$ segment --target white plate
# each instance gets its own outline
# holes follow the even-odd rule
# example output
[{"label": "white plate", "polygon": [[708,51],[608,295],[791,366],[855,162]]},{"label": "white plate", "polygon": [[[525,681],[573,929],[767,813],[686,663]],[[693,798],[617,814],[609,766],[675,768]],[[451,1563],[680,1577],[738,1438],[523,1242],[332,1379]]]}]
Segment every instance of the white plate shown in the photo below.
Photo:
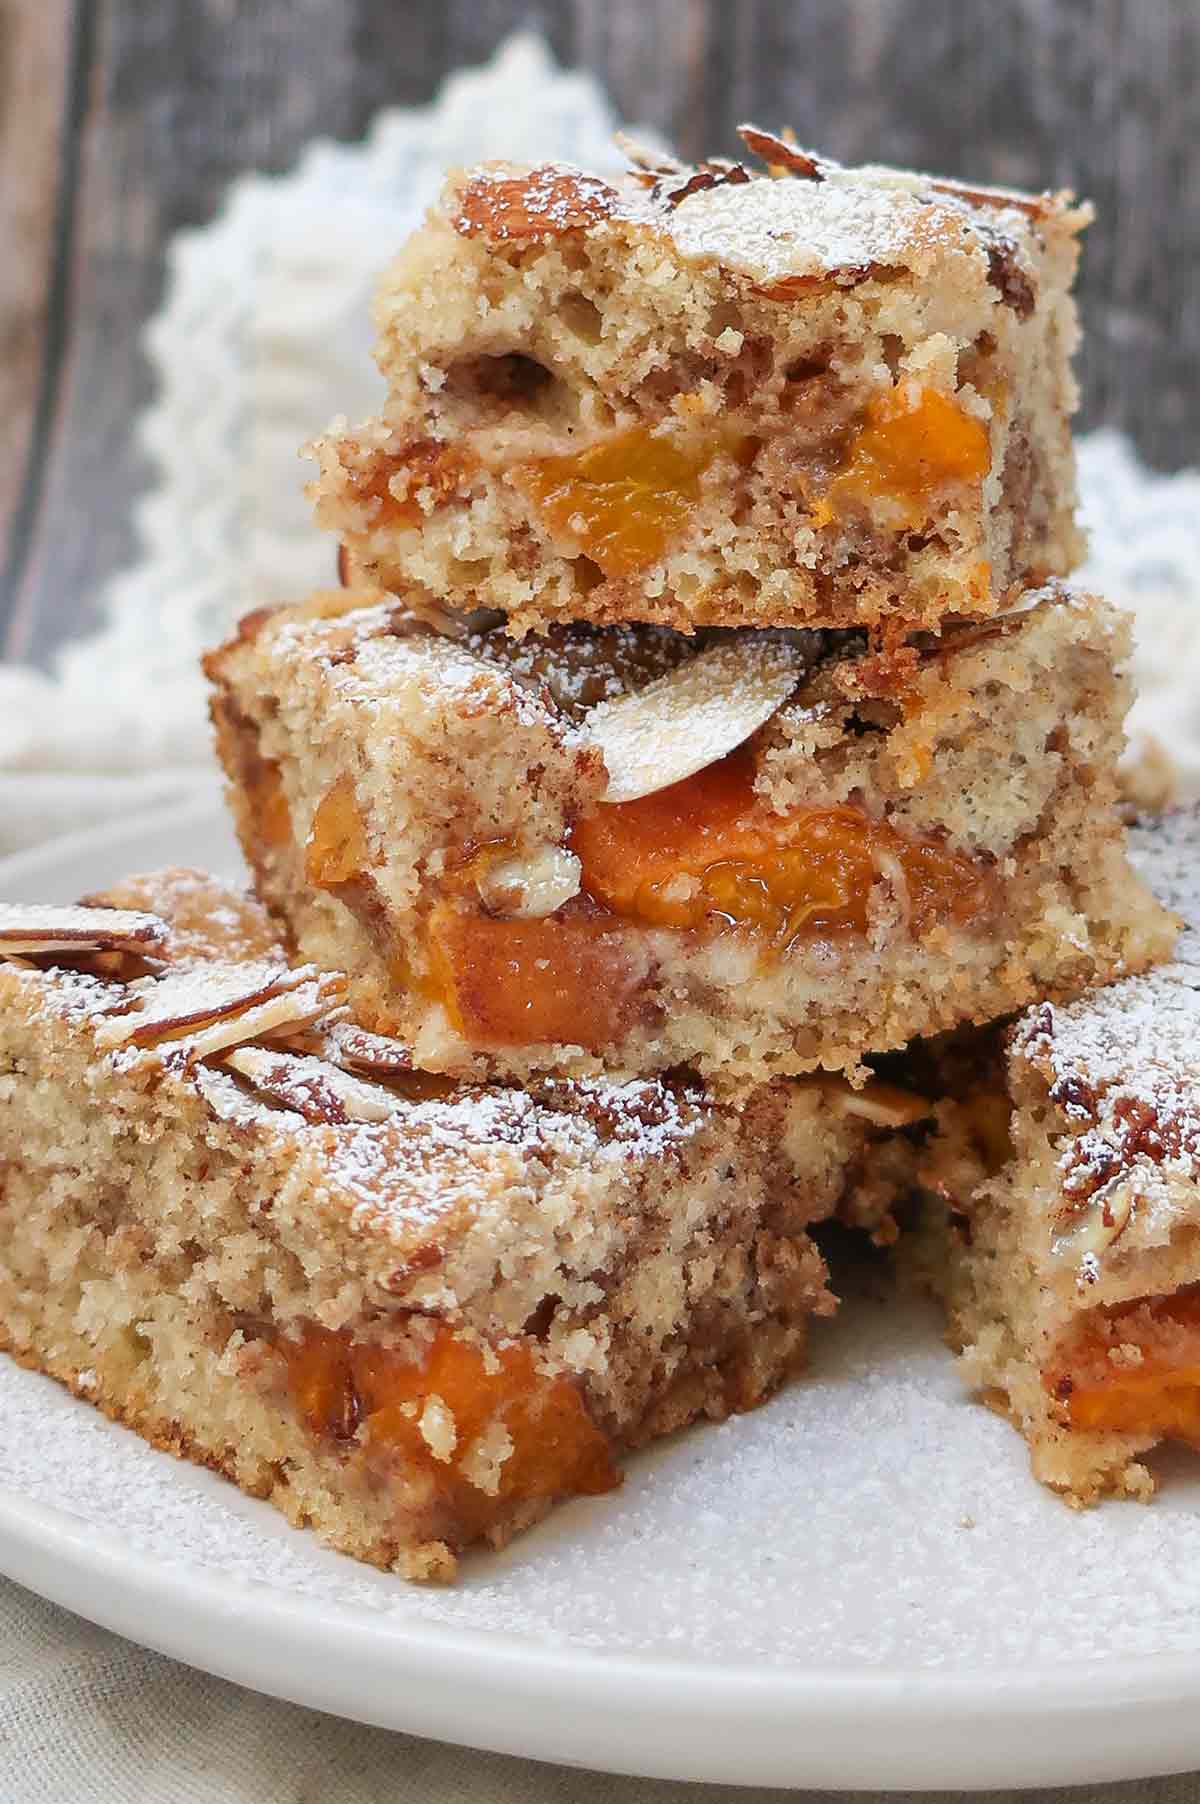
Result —
[{"label": "white plate", "polygon": [[[1117,1779],[1200,1766],[1200,1486],[1180,1458],[1153,1509],[1117,1504],[1075,1515],[1030,1482],[1021,1445],[1003,1422],[964,1399],[928,1311],[863,1292],[816,1341],[811,1375],[758,1413],[684,1435],[632,1461],[620,1494],[571,1504],[503,1554],[468,1560],[464,1580],[451,1590],[421,1590],[332,1554],[221,1480],[156,1452],[44,1379],[0,1359],[0,1571],[101,1624],[220,1675],[326,1711],[461,1743],[641,1775],[804,1787],[994,1787]],[[139,867],[183,861],[234,871],[238,858],[221,815],[208,804],[75,839],[0,866],[0,896],[65,899]]]}]

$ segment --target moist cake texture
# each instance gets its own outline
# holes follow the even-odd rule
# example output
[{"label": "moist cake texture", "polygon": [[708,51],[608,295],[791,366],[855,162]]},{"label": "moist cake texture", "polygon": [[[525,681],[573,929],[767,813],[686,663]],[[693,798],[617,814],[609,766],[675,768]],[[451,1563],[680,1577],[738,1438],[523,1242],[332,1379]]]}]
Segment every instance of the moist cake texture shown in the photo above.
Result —
[{"label": "moist cake texture", "polygon": [[849,1220],[881,1220],[896,1159],[866,1178],[873,1147],[923,1108],[885,1090],[841,1101],[845,1085],[782,1086],[734,1114],[709,1102],[694,1081],[542,1082],[528,1090],[456,1086],[414,1071],[405,1047],[361,1030],[341,1007],[343,980],[289,964],[260,908],[201,873],[174,871],[132,880],[80,909],[13,908],[0,923],[0,1329],[3,1345],[161,1446],[214,1466],[341,1550],[416,1578],[448,1578],[464,1546],[502,1543],[565,1495],[603,1493],[618,1484],[620,1453],[692,1421],[754,1406],[802,1362],[807,1319],[834,1306],[808,1225],[843,1206]]},{"label": "moist cake texture", "polygon": [[966,1098],[939,1107],[941,1132],[927,1153],[924,1177],[933,1219],[928,1267],[946,1296],[950,1325],[969,1382],[1003,1402],[1028,1441],[1035,1475],[1079,1505],[1109,1493],[1148,1497],[1155,1480],[1141,1457],[1165,1439],[1200,1448],[1200,812],[1183,810],[1134,829],[1133,855],[1157,893],[1184,921],[1173,961],[1145,975],[1128,978],[1065,1006],[1041,1004],[1023,1014],[1001,1044],[983,1050]]},{"label": "moist cake texture", "polygon": [[819,1067],[861,1076],[863,1056],[1143,967],[1170,950],[1171,923],[1127,865],[1114,787],[1126,702],[1127,623],[1103,603],[1054,586],[1009,618],[877,654],[856,636],[566,628],[518,644],[496,628],[453,640],[432,631],[391,598],[344,592],[247,619],[236,639],[208,657],[215,723],[236,822],[259,891],[303,957],[347,972],[354,1009],[367,1026],[403,1037],[422,1067],[468,1075],[638,1073],[689,1064],[725,1093]]},{"label": "moist cake texture", "polygon": [[1003,193],[882,167],[845,169],[747,128],[746,145],[770,167],[713,162],[696,168],[637,157],[626,179],[608,183],[564,165],[483,167],[460,173],[385,276],[376,303],[377,355],[389,388],[381,417],[319,441],[316,510],[368,578],[439,607],[499,609],[517,634],[559,621],[660,623],[685,632],[700,626],[937,626],[945,616],[994,613],[1011,589],[1066,574],[1081,556],[1069,420],[1077,398],[1069,361],[1078,333],[1070,291],[1086,212],[1067,195]]}]

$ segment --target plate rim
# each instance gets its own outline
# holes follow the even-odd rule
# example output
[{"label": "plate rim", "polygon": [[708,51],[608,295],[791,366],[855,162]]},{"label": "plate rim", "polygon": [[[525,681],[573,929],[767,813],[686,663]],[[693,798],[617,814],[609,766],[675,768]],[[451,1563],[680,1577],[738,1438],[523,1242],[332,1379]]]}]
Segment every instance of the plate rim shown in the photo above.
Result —
[{"label": "plate rim", "polygon": [[[1200,1761],[1200,1661],[1190,1652],[951,1669],[719,1662],[506,1637],[502,1631],[415,1620],[293,1591],[189,1560],[165,1561],[72,1513],[0,1485],[0,1572],[63,1607],[172,1658],[269,1695],[379,1726],[508,1754],[646,1777],[836,1789],[988,1788],[1120,1780],[1189,1770]],[[0,859],[0,884],[22,882],[155,833],[224,819],[216,793],[141,811],[119,823],[104,823]]]},{"label": "plate rim", "polygon": [[[1129,1660],[955,1671],[722,1664],[536,1643],[437,1622],[402,1623],[393,1616],[231,1575],[193,1561],[150,1558],[79,1516],[0,1487],[0,1571],[75,1613],[166,1655],[257,1691],[362,1722],[507,1754],[648,1777],[838,1789],[976,1789],[1122,1779],[1189,1770],[1200,1752],[1194,1713],[1200,1670],[1192,1654],[1164,1654]],[[475,1714],[465,1722],[462,1704],[473,1696]],[[1014,1750],[1010,1736],[1019,1728],[1025,1745]]]},{"label": "plate rim", "polygon": [[0,889],[10,882],[35,881],[44,869],[54,869],[62,860],[85,858],[91,853],[109,850],[114,845],[161,829],[174,830],[194,822],[210,823],[225,818],[217,781],[218,773],[214,772],[212,790],[140,809],[119,821],[111,820],[56,836],[48,841],[0,857]]}]

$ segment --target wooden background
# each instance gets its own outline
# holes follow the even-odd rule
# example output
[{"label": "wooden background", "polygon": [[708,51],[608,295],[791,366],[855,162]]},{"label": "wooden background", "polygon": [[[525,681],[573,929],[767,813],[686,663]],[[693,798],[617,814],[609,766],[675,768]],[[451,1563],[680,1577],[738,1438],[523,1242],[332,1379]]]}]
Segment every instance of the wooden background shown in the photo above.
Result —
[{"label": "wooden background", "polygon": [[793,125],[801,138],[845,160],[889,160],[1003,183],[1075,186],[1099,205],[1083,270],[1085,424],[1119,423],[1160,467],[1195,460],[1200,351],[1200,192],[1196,164],[1200,43],[1198,0],[428,0],[0,0],[0,651],[38,661],[93,619],[96,587],[131,554],[130,506],[147,477],[130,428],[149,391],[138,331],[159,303],[168,236],[211,217],[230,178],[247,169],[286,170],[313,134],[357,137],[381,105],[426,101],[447,70],[486,58],[505,34],[523,23],[543,28],[560,59],[592,68],[607,84],[625,118],[657,124],[691,153],[734,150],[737,120]]}]

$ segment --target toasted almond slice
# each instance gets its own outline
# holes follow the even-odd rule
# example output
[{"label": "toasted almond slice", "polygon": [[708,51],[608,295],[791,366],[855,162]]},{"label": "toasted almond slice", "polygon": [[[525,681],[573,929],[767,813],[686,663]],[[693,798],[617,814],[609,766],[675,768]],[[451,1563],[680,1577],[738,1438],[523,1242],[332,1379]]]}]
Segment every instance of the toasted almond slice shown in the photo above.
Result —
[{"label": "toasted almond slice", "polygon": [[244,1013],[228,1016],[197,1032],[176,1036],[167,1042],[168,1046],[184,1044],[189,1062],[213,1056],[227,1048],[251,1041],[268,1040],[281,1032],[296,1033],[325,1020],[338,1009],[344,989],[344,980],[314,975],[306,982],[272,996]]},{"label": "toasted almond slice", "polygon": [[1055,196],[1046,190],[1038,195],[1030,192],[980,185],[971,186],[948,178],[929,179],[928,186],[934,191],[976,207],[1019,211],[1034,219],[1044,217],[1054,205]]},{"label": "toasted almond slice", "polygon": [[873,1080],[860,1089],[853,1088],[847,1080],[835,1074],[819,1073],[791,1080],[797,1089],[818,1093],[823,1105],[838,1115],[860,1118],[875,1126],[891,1129],[899,1129],[932,1117],[935,1107],[929,1099],[880,1080]]},{"label": "toasted almond slice", "polygon": [[602,751],[610,778],[604,803],[631,801],[669,787],[729,754],[766,722],[790,694],[804,670],[798,649],[782,641],[745,635],[709,647],[641,689],[590,710],[583,726]]},{"label": "toasted almond slice", "polygon": [[578,857],[559,846],[545,845],[523,855],[503,859],[492,865],[480,876],[477,886],[481,900],[490,911],[511,918],[542,918],[554,913],[580,891],[582,866]]},{"label": "toasted almond slice", "polygon": [[105,1022],[96,1037],[103,1051],[127,1045],[141,1047],[188,1037],[193,1056],[208,1056],[222,1047],[288,1025],[295,1027],[326,1014],[340,998],[345,984],[343,979],[318,976],[310,966],[290,969],[263,960],[243,963],[211,961],[199,966],[169,969],[162,977],[137,980],[126,991],[134,1006],[118,1018]]},{"label": "toasted almond slice", "polygon": [[320,1057],[299,1055],[253,1046],[242,1046],[228,1053],[222,1062],[247,1080],[259,1095],[295,1111],[314,1124],[337,1125],[353,1122],[380,1122],[389,1118],[399,1106],[396,1098],[383,1089],[347,1073]]},{"label": "toasted almond slice", "polygon": [[737,127],[738,134],[750,152],[765,162],[773,173],[777,171],[815,181],[823,181],[825,172],[832,165],[814,154],[805,151],[782,136],[745,122]]},{"label": "toasted almond slice", "polygon": [[411,1051],[402,1041],[370,1032],[351,1022],[338,1022],[331,1027],[324,1039],[322,1051],[326,1059],[349,1071],[375,1077],[408,1077],[413,1071]]},{"label": "toasted almond slice", "polygon": [[1121,1174],[1092,1196],[1083,1210],[1061,1221],[1051,1241],[1054,1255],[1073,1261],[1095,1260],[1109,1249],[1125,1231],[1132,1216],[1134,1203],[1133,1190],[1125,1174]]},{"label": "toasted almond slice", "polygon": [[154,955],[164,949],[170,933],[167,924],[155,915],[140,911],[71,905],[0,903],[0,957],[24,954],[34,956],[60,952],[119,951]]},{"label": "toasted almond slice", "polygon": [[671,153],[652,145],[645,145],[627,131],[619,130],[614,135],[614,142],[631,164],[640,171],[656,175],[679,175],[687,172],[687,166]]}]

